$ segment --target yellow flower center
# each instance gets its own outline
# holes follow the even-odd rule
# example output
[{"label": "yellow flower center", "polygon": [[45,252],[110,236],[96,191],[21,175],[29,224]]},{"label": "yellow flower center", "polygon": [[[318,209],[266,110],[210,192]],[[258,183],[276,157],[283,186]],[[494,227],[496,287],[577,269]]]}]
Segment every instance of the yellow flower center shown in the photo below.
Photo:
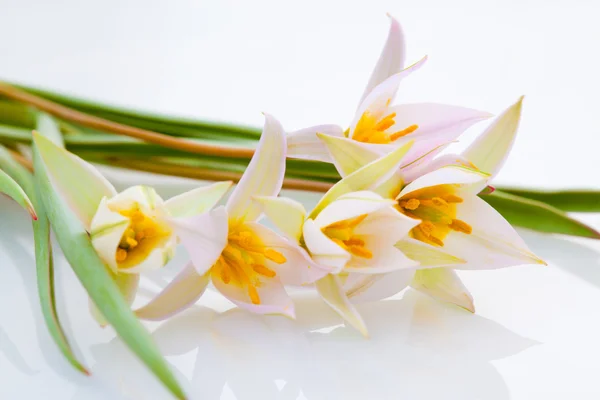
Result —
[{"label": "yellow flower center", "polygon": [[229,228],[228,243],[217,261],[211,269],[211,276],[221,280],[226,284],[233,284],[246,290],[253,304],[260,304],[261,300],[257,288],[261,286],[263,278],[273,278],[277,273],[265,265],[267,260],[280,264],[287,262],[283,254],[265,246],[256,234],[239,223],[232,223]]},{"label": "yellow flower center", "polygon": [[153,249],[162,244],[170,236],[171,232],[166,226],[161,226],[151,217],[146,216],[136,207],[129,210],[119,211],[120,214],[130,219],[130,223],[120,240],[115,256],[119,268],[127,268],[135,266],[144,260]]},{"label": "yellow flower center", "polygon": [[411,236],[416,239],[437,246],[444,246],[444,239],[450,231],[455,231],[470,234],[472,230],[471,226],[465,222],[456,218],[456,205],[463,202],[463,199],[455,194],[452,185],[441,185],[417,190],[399,199],[397,209],[404,214],[410,217],[422,220],[422,222],[411,230]]},{"label": "yellow flower center", "polygon": [[395,121],[396,113],[391,113],[379,119],[367,111],[362,115],[355,128],[352,138],[355,140],[366,143],[383,144],[388,144],[417,130],[419,125],[411,125],[404,129],[394,132],[387,132],[388,129],[395,125]]},{"label": "yellow flower center", "polygon": [[322,232],[334,242],[352,254],[356,256],[369,259],[373,257],[372,252],[366,248],[364,239],[354,233],[355,228],[367,217],[367,213],[357,217],[333,223],[322,228]]}]

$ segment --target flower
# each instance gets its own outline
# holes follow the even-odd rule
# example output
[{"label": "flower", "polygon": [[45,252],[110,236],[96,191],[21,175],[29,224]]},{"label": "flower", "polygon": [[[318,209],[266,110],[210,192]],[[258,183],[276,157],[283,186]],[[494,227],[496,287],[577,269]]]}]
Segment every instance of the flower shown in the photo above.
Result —
[{"label": "flower", "polygon": [[344,282],[354,280],[356,276],[367,277],[396,271],[411,276],[419,263],[408,258],[394,245],[408,234],[419,222],[405,215],[396,209],[396,200],[387,199],[369,190],[390,179],[402,162],[412,143],[408,143],[379,159],[373,161],[341,180],[326,193],[308,216],[302,205],[290,199],[279,197],[256,197],[266,214],[286,237],[306,249],[315,263],[329,272],[316,282],[316,287],[323,299],[347,321],[364,335],[368,335],[364,321],[349,301],[344,289]]},{"label": "flower", "polygon": [[[232,182],[221,182],[189,191],[164,201],[153,188],[145,186],[135,186],[118,193],[111,183],[106,180],[95,167],[64,149],[56,145],[41,135],[34,133],[34,140],[44,161],[53,186],[84,226],[89,234],[94,249],[109,268],[115,281],[130,304],[133,302],[138,287],[139,273],[163,267],[173,256],[177,239],[171,222],[171,218],[186,217],[204,213],[212,208],[230,188]],[[91,311],[101,324],[105,324],[102,317],[93,306]]]},{"label": "flower", "polygon": [[265,115],[265,124],[258,147],[248,167],[224,207],[219,207],[201,215],[171,220],[175,231],[190,254],[191,262],[157,297],[136,312],[140,318],[157,320],[162,319],[194,303],[202,294],[210,281],[222,294],[239,307],[261,314],[278,314],[295,317],[293,302],[284,289],[284,283],[298,285],[310,283],[327,273],[314,263],[306,251],[296,244],[270,230],[257,222],[262,213],[260,205],[253,201],[253,196],[276,196],[281,188],[285,171],[286,149],[286,138],[281,124],[270,115]]},{"label": "flower", "polygon": [[[477,195],[487,184],[492,175],[498,172],[512,146],[519,122],[522,103],[522,98],[494,121],[462,155],[444,155],[411,171],[412,176],[408,180],[402,168],[389,180],[375,190],[387,199],[393,199],[399,212],[419,222],[410,232],[410,238],[399,241],[396,246],[408,256],[420,262],[420,267],[410,285],[440,300],[448,301],[474,312],[473,300],[453,269],[491,269],[523,264],[546,264],[533,254],[511,225],[495,210]],[[322,135],[321,136],[342,175],[353,172],[358,166],[376,158],[377,154],[347,141]],[[366,286],[378,282],[377,297],[370,296],[364,299],[386,298],[405,288],[397,282],[407,282],[397,276],[392,278],[382,275],[352,282],[346,285],[348,296],[358,301]]]},{"label": "flower", "polygon": [[358,108],[350,126],[346,131],[336,125],[319,125],[290,133],[288,140],[288,157],[330,162],[334,162],[317,136],[318,133],[346,139],[354,142],[381,155],[414,140],[414,144],[404,160],[405,164],[409,164],[425,155],[431,157],[445,145],[453,141],[465,130],[475,123],[491,116],[491,114],[471,109],[443,104],[427,103],[392,105],[393,100],[403,79],[421,67],[426,62],[427,57],[403,70],[405,54],[403,34],[399,22],[390,16],[391,25],[386,43],[365,90],[360,100]]}]

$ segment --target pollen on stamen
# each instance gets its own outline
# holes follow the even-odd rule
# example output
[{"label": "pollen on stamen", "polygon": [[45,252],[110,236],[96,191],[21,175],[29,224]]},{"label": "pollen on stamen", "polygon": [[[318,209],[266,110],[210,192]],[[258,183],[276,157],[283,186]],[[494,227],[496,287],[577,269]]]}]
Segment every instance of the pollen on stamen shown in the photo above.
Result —
[{"label": "pollen on stamen", "polygon": [[130,248],[133,248],[137,246],[138,245],[138,241],[130,237],[128,237],[127,236],[126,241]]},{"label": "pollen on stamen", "polygon": [[441,247],[445,246],[444,245],[443,241],[438,238],[434,236],[430,235],[428,238],[430,241],[437,245]]},{"label": "pollen on stamen", "polygon": [[472,234],[472,227],[467,223],[461,220],[457,219],[453,219],[451,224],[449,226],[452,230],[468,234]]},{"label": "pollen on stamen", "polygon": [[412,199],[400,201],[399,203],[400,207],[410,210],[415,210],[420,206],[420,202],[419,200],[415,198],[410,198]]},{"label": "pollen on stamen", "polygon": [[365,248],[361,246],[350,246],[349,249],[350,253],[359,257],[370,259],[373,257],[373,256],[372,252]]},{"label": "pollen on stamen", "polygon": [[266,249],[263,254],[268,259],[278,264],[282,264],[286,262],[287,260],[283,254],[274,250],[270,249]]},{"label": "pollen on stamen", "polygon": [[435,205],[443,207],[444,206],[448,206],[448,203],[443,199],[439,197],[436,197],[432,198],[432,201]]},{"label": "pollen on stamen", "polygon": [[126,250],[119,248],[116,253],[116,261],[118,262],[122,262],[126,259],[128,254]]},{"label": "pollen on stamen", "polygon": [[415,131],[419,128],[419,126],[415,124],[414,124],[400,131],[394,133],[390,135],[389,140],[394,141]]},{"label": "pollen on stamen", "polygon": [[448,194],[444,196],[443,197],[443,198],[446,202],[451,203],[462,203],[463,201],[464,200],[460,197],[454,194]]},{"label": "pollen on stamen", "polygon": [[249,285],[247,289],[248,290],[248,294],[253,304],[258,305],[261,303],[259,294],[255,286]]},{"label": "pollen on stamen", "polygon": [[264,276],[271,278],[276,276],[276,272],[267,267],[263,265],[259,264],[254,264],[253,266],[252,264],[252,269],[257,273]]},{"label": "pollen on stamen", "polygon": [[377,131],[383,132],[395,124],[395,120],[394,119],[396,115],[396,113],[391,113],[382,119],[375,125],[374,129]]},{"label": "pollen on stamen", "polygon": [[364,240],[361,239],[356,237],[353,237],[348,240],[347,239],[344,243],[349,246],[364,246],[365,244]]}]

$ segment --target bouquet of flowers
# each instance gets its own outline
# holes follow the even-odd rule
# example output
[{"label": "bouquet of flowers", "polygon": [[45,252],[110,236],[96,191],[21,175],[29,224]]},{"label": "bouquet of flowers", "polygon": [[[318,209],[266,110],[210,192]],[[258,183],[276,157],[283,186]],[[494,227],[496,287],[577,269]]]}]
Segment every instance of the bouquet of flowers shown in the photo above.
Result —
[{"label": "bouquet of flowers", "polygon": [[[600,233],[565,214],[569,211],[599,211],[599,193],[588,191],[543,192],[523,189],[495,188],[489,184],[505,162],[515,139],[522,110],[523,96],[496,117],[486,112],[439,103],[397,104],[393,101],[402,80],[425,65],[426,57],[405,68],[404,37],[399,23],[394,18],[384,48],[348,126],[320,125],[288,133],[275,117],[265,113],[263,131],[251,128],[153,115],[116,108],[33,88],[0,83],[0,190],[23,206],[33,217],[38,293],[47,328],[66,359],[81,372],[89,373],[72,351],[56,312],[50,230],[90,297],[90,311],[100,326],[111,325],[120,337],[179,399],[186,397],[140,320],[164,320],[196,303],[210,283],[235,305],[252,313],[295,316],[294,303],[285,288],[295,286],[312,288],[345,322],[367,337],[368,329],[354,304],[388,298],[409,286],[436,299],[475,312],[473,299],[454,270],[493,269],[525,264],[546,264],[531,252],[512,225],[547,232],[599,239]],[[215,181],[165,200],[151,187],[138,185],[119,192],[91,163]],[[185,268],[153,299],[140,308],[131,309],[143,273],[166,266],[180,242],[191,258]],[[492,120],[466,150],[457,155],[444,150],[468,128],[487,119]],[[311,211],[296,200],[278,195],[283,187],[325,193]],[[277,230],[259,223],[264,216]]]}]

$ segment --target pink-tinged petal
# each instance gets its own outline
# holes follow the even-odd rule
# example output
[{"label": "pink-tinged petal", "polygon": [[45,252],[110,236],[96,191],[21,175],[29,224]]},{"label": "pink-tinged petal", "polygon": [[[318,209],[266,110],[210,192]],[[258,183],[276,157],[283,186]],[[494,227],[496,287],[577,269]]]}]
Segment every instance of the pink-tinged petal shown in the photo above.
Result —
[{"label": "pink-tinged petal", "polygon": [[475,195],[480,191],[480,186],[482,182],[487,182],[489,176],[481,172],[458,166],[446,166],[422,176],[409,183],[399,194],[397,198],[401,198],[419,189],[441,185],[450,185],[454,187],[457,195],[464,197]]},{"label": "pink-tinged petal", "polygon": [[199,215],[185,218],[173,218],[168,220],[170,224],[183,245],[189,253],[191,261],[194,265],[198,274],[203,275],[209,270],[219,257],[227,244],[228,228],[228,217],[227,212],[223,206]]},{"label": "pink-tinged petal", "polygon": [[356,309],[349,300],[345,293],[344,289],[338,277],[333,275],[328,275],[316,282],[316,287],[323,300],[347,322],[364,336],[368,338],[368,331],[362,318]]},{"label": "pink-tinged petal", "polygon": [[511,106],[500,115],[462,154],[467,159],[471,162],[479,169],[489,174],[493,177],[497,174],[503,165],[513,145],[519,124],[521,113],[523,96],[516,103]]},{"label": "pink-tinged petal", "polygon": [[410,147],[411,143],[409,143],[404,146],[395,149],[391,152],[355,171],[342,179],[333,186],[328,191],[310,213],[309,218],[314,218],[326,207],[341,196],[351,192],[355,192],[367,190],[374,190],[391,181],[398,181],[400,178],[397,173],[404,156]]},{"label": "pink-tinged petal", "polygon": [[247,290],[237,285],[224,283],[219,276],[213,275],[213,284],[224,296],[239,307],[257,314],[277,314],[286,316],[295,319],[295,311],[293,301],[286,292],[282,283],[276,278],[266,278],[262,280],[260,286],[256,287],[260,300],[260,304],[254,304],[251,300]]},{"label": "pink-tinged petal", "polygon": [[358,108],[354,120],[350,126],[349,137],[352,138],[357,124],[360,119],[365,112],[369,112],[373,117],[381,117],[393,100],[397,92],[401,81],[413,72],[419,69],[425,64],[427,57],[424,57],[423,59],[401,71],[391,76],[374,88],[364,99]]},{"label": "pink-tinged petal", "polygon": [[329,239],[315,223],[311,218],[305,221],[303,228],[303,237],[307,248],[313,260],[319,265],[335,274],[340,272],[346,265],[350,258],[350,254],[338,245]]},{"label": "pink-tinged petal", "polygon": [[409,237],[406,237],[396,243],[395,247],[403,253],[407,257],[418,262],[418,269],[447,266],[456,266],[460,264],[466,264],[467,261],[449,253],[442,248],[437,247]]},{"label": "pink-tinged petal", "polygon": [[231,219],[236,220],[255,221],[262,213],[260,205],[253,201],[252,196],[276,196],[281,188],[285,172],[286,150],[287,146],[285,133],[280,123],[272,116],[265,114],[265,122],[262,134],[257,148],[251,161],[227,202],[226,208]]},{"label": "pink-tinged petal", "polygon": [[264,213],[275,226],[289,239],[298,243],[302,235],[302,228],[306,215],[306,210],[302,204],[294,200],[284,197],[259,197],[255,196],[254,198],[261,206]]},{"label": "pink-tinged petal", "polygon": [[319,125],[292,132],[287,135],[287,157],[301,159],[319,161],[330,163],[331,159],[321,140],[317,136],[318,134],[336,137],[343,137],[343,129],[337,125]]},{"label": "pink-tinged petal", "polygon": [[452,231],[444,239],[444,250],[458,257],[465,259],[468,263],[454,266],[458,269],[494,269],[525,264],[545,264],[545,262],[536,256],[528,247],[512,226],[492,207],[477,196],[465,197],[462,203],[458,204],[456,218],[469,224],[473,231],[469,234]]},{"label": "pink-tinged petal", "polygon": [[490,113],[473,109],[450,105],[431,103],[418,103],[414,104],[405,104],[388,107],[386,114],[395,113],[395,124],[386,130],[389,132],[398,132],[415,125],[419,127],[415,130],[401,139],[404,140],[415,139],[415,144],[407,156],[406,161],[410,162],[420,157],[440,145],[449,143],[455,140],[467,129],[476,123],[492,117]]},{"label": "pink-tinged petal", "polygon": [[[140,276],[136,274],[113,274],[113,278],[128,305],[132,305],[135,299],[139,285],[139,280]],[[89,301],[89,307],[91,315],[102,328],[109,324],[90,298]]]},{"label": "pink-tinged petal", "polygon": [[312,260],[309,254],[297,244],[288,240],[262,225],[257,223],[247,223],[245,226],[259,237],[264,246],[267,248],[275,250],[284,256],[286,262],[282,264],[278,264],[268,260],[265,261],[267,267],[272,270],[275,271],[282,283],[290,285],[303,285],[311,283],[321,278],[330,271],[322,268]]},{"label": "pink-tinged petal", "polygon": [[193,264],[189,263],[173,280],[170,284],[165,287],[160,293],[144,306],[135,311],[136,316],[140,319],[157,321],[166,319],[191,306],[197,302],[204,292],[210,280],[210,274],[200,275],[198,274]]},{"label": "pink-tinged petal", "polygon": [[391,207],[386,207],[369,214],[352,232],[365,243],[364,248],[371,252],[372,257],[368,258],[358,256],[353,254],[343,272],[367,274],[377,274],[386,273],[402,269],[413,269],[419,264],[405,255],[394,245],[400,240],[407,237],[411,229],[421,221],[407,217]]},{"label": "pink-tinged petal", "polygon": [[388,199],[384,199],[376,193],[368,191],[359,191],[346,194],[340,197],[326,207],[319,213],[314,221],[318,228],[323,228],[333,223],[357,217],[364,214],[372,213],[385,207],[389,207],[395,204],[395,201]]},{"label": "pink-tinged petal", "polygon": [[165,203],[165,205],[170,215],[174,217],[183,217],[197,215],[209,210],[219,202],[232,185],[232,181],[223,181],[189,191],[168,199]]},{"label": "pink-tinged petal", "polygon": [[93,217],[103,196],[110,198],[116,195],[116,190],[100,173],[95,167],[78,157],[58,146],[48,139],[33,131],[33,140],[46,167],[47,172],[53,186],[88,231]]},{"label": "pink-tinged petal", "polygon": [[415,271],[414,269],[408,269],[406,270],[400,270],[385,274],[375,274],[371,275],[357,274],[350,273],[344,283],[344,289],[349,300],[353,303],[361,303],[377,301],[388,298],[398,293],[406,288],[412,281]]},{"label": "pink-tinged petal", "polygon": [[441,168],[449,166],[459,166],[473,168],[474,166],[466,159],[460,155],[452,154],[444,154],[428,162],[415,163],[416,165],[407,166],[401,170],[406,182],[411,182],[419,177],[427,174]]},{"label": "pink-tinged petal", "polygon": [[411,284],[412,287],[432,297],[437,300],[454,304],[467,310],[473,313],[475,312],[473,298],[453,269],[443,268],[433,268],[431,269],[425,269],[417,271]]},{"label": "pink-tinged petal", "polygon": [[378,61],[373,71],[363,94],[361,97],[359,104],[361,104],[367,95],[377,86],[391,76],[401,71],[403,68],[405,60],[405,44],[403,31],[399,23],[395,18],[388,14],[391,23],[387,39]]}]

